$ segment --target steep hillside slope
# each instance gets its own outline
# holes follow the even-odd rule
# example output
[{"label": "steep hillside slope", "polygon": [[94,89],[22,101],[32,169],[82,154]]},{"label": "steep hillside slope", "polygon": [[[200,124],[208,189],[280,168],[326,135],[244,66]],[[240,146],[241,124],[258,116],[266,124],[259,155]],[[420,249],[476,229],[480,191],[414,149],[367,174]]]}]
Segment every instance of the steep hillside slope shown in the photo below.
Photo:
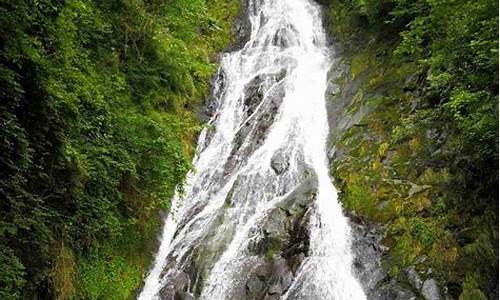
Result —
[{"label": "steep hillside slope", "polygon": [[216,53],[229,44],[233,19],[237,13],[239,1],[178,1],[113,0],[101,1],[17,0],[0,2],[0,266],[0,299],[67,299],[71,297],[91,299],[124,299],[130,297],[141,284],[159,228],[159,209],[168,207],[170,198],[190,167],[194,138],[200,127],[193,113],[208,92],[211,77],[216,68]]},{"label": "steep hillside slope", "polygon": [[382,248],[387,247],[382,262],[390,277],[411,289],[418,295],[425,295],[436,279],[442,294],[461,299],[495,299],[498,294],[498,31],[498,1],[358,1],[332,0],[323,2],[327,7],[331,34],[338,46],[337,55],[346,67],[332,70],[330,87],[332,130],[331,170],[342,193],[343,204],[359,222],[382,225]]}]

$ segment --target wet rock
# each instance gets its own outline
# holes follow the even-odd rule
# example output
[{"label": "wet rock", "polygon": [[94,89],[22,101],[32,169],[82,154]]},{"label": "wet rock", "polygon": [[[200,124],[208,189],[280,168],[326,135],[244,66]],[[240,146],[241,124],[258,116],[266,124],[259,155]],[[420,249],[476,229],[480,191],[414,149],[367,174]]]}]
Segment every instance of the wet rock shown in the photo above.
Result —
[{"label": "wet rock", "polygon": [[272,44],[275,46],[282,48],[286,48],[300,42],[294,37],[297,33],[297,30],[291,24],[287,24],[286,26],[279,29],[276,33],[273,38]]},{"label": "wet rock", "polygon": [[[213,118],[217,118],[217,111],[220,104],[218,100],[221,96],[221,92],[225,90],[226,82],[226,77],[224,70],[220,69],[218,73],[213,76],[211,84],[212,89],[210,96],[205,101],[198,114],[199,119],[204,123],[206,123]],[[248,14],[248,1],[240,1],[240,12],[235,21],[234,26],[235,37],[233,44],[229,46],[228,51],[236,51],[243,48],[246,43],[250,40],[251,30],[251,23]],[[210,142],[213,136],[213,132],[208,132],[202,149],[206,148]]]},{"label": "wet rock", "polygon": [[368,296],[376,292],[376,290],[387,276],[387,274],[382,267],[381,258],[382,260],[382,250],[379,245],[380,245],[383,238],[383,228],[380,227],[376,228],[362,222],[362,219],[356,219],[352,214],[350,224],[352,229],[353,243],[352,247],[354,254],[354,266],[360,280],[363,284],[366,292]]},{"label": "wet rock", "polygon": [[[300,210],[304,207],[314,199],[318,184],[316,176],[311,176],[303,181],[302,183],[293,189],[286,198],[285,198],[277,205],[282,209],[290,212],[290,214],[294,214],[294,211]],[[304,172],[308,172],[306,169]]]},{"label": "wet rock", "polygon": [[289,288],[293,280],[292,271],[289,267],[287,261],[283,259],[279,259],[275,264],[274,270],[274,274],[277,276],[279,285],[278,288],[280,288],[279,292],[282,294],[284,292]]},{"label": "wet rock", "polygon": [[398,283],[392,280],[387,283],[382,284],[373,294],[367,296],[368,299],[379,300],[415,300],[416,298],[415,294],[411,291],[407,289],[402,288]]},{"label": "wet rock", "polygon": [[309,239],[308,224],[310,217],[310,207],[314,201],[317,188],[317,180],[315,176],[304,177],[304,182],[297,186],[273,209],[269,213],[267,217],[263,222],[256,239],[249,243],[248,249],[258,260],[252,264],[253,268],[248,272],[249,278],[245,284],[244,295],[237,295],[238,299],[279,299],[288,289],[292,283],[294,274],[308,254],[309,248]]},{"label": "wet rock", "polygon": [[427,300],[441,300],[442,298],[441,299],[439,288],[437,282],[434,278],[431,278],[424,281],[422,288],[422,296]]},{"label": "wet rock", "polygon": [[261,299],[264,297],[269,286],[269,281],[271,274],[271,264],[263,259],[258,259],[260,260],[255,261],[252,269],[248,270],[248,278],[245,285],[245,297],[240,299]]},{"label": "wet rock", "polygon": [[245,287],[245,297],[239,299],[279,299],[280,296],[284,294],[291,284],[293,279],[292,273],[285,259],[281,258],[278,258],[270,262],[263,260],[257,262],[249,273],[249,278],[246,282]]},{"label": "wet rock", "polygon": [[292,256],[287,259],[287,261],[290,267],[293,274],[295,274],[305,258],[305,254],[303,253],[299,253],[299,254]]},{"label": "wet rock", "polygon": [[308,223],[311,215],[307,213],[311,210],[307,210],[298,215],[297,214],[298,218],[291,220],[289,227],[289,232],[290,238],[286,240],[285,246],[283,251],[282,256],[286,258],[290,258],[294,256],[302,254],[307,255],[309,254],[309,247],[310,243],[308,227]]},{"label": "wet rock", "polygon": [[[329,150],[338,142],[337,139],[341,137],[343,132],[359,124],[362,119],[373,110],[372,106],[357,104],[361,106],[354,111],[352,106],[356,105],[356,96],[360,88],[364,83],[362,74],[353,79],[350,74],[348,66],[342,63],[338,63],[328,74],[328,81],[332,83],[327,86],[326,95],[327,99],[326,103],[328,120],[330,131],[331,140],[329,142]],[[338,156],[342,154],[333,151],[329,151],[329,157]],[[341,86],[335,82],[346,81]]]},{"label": "wet rock", "polygon": [[266,282],[262,281],[266,279],[262,277],[253,277],[247,281],[246,287],[248,296],[254,297],[256,296],[264,290],[266,286]]},{"label": "wet rock", "polygon": [[206,204],[207,203],[202,202],[198,202],[190,208],[186,213],[186,217],[185,217],[180,221],[174,234],[174,237],[178,235],[180,230],[182,230],[187,224],[190,221],[205,208]]},{"label": "wet rock", "polygon": [[226,163],[224,167],[223,175],[226,176],[230,175],[236,168],[239,164],[240,160],[238,156],[233,154],[234,155],[230,155],[226,162]]},{"label": "wet rock", "polygon": [[253,124],[247,121],[243,125],[240,129],[240,130],[237,134],[234,141],[233,151],[231,152],[235,153],[242,146],[244,142],[249,136],[254,128]]},{"label": "wet rock", "polygon": [[245,98],[244,96],[243,102],[247,109],[247,116],[250,116],[255,111],[256,107],[260,104],[264,97],[264,93],[263,84],[268,76],[264,75],[259,75],[251,80],[244,88],[244,92]]},{"label": "wet rock", "polygon": [[[353,237],[354,269],[364,289],[368,299],[381,300],[400,300],[419,299],[422,297],[427,300],[441,300],[440,291],[436,280],[431,278],[423,281],[415,266],[411,266],[403,270],[406,280],[403,282],[391,279],[387,272],[382,265],[382,261],[387,253],[385,247],[381,244],[384,237],[384,227],[377,225],[363,222],[363,220],[353,215],[348,215],[350,219],[351,231]],[[428,259],[424,256],[417,258],[416,263],[422,263]],[[412,288],[406,287],[410,284]]]},{"label": "wet rock", "polygon": [[427,256],[423,255],[416,258],[418,259],[415,260],[415,264],[421,264],[427,261]]},{"label": "wet rock", "polygon": [[249,10],[248,1],[240,1],[240,11],[238,16],[235,21],[234,28],[235,36],[235,40],[233,44],[229,47],[228,51],[236,51],[242,49],[245,45],[250,39],[251,31],[251,23],[249,17]]},{"label": "wet rock", "polygon": [[170,300],[189,299],[193,299],[192,295],[188,291],[189,286],[190,282],[189,276],[185,273],[181,271],[176,271],[174,270],[167,275],[166,283],[160,290],[159,294],[163,300]]},{"label": "wet rock", "polygon": [[418,273],[415,268],[415,266],[410,266],[404,270],[406,277],[407,278],[409,283],[417,290],[420,290],[422,287],[423,282],[422,281]]},{"label": "wet rock", "polygon": [[274,294],[282,295],[288,288],[291,284],[293,279],[292,273],[285,259],[281,258],[275,260],[272,267],[272,274],[269,280],[269,287],[267,293],[271,295]]},{"label": "wet rock", "polygon": [[219,101],[226,84],[226,76],[224,70],[220,69],[212,78],[211,83],[212,88],[210,96],[205,101],[202,107],[200,108],[199,117],[202,122],[207,123],[215,116],[220,104]]},{"label": "wet rock", "polygon": [[287,171],[289,166],[289,159],[286,157],[280,152],[277,152],[272,156],[271,161],[271,167],[277,175],[280,175]]},{"label": "wet rock", "polygon": [[[274,121],[285,94],[284,85],[278,83],[286,73],[282,70],[275,74],[262,74],[257,76],[249,82],[245,88],[245,96],[243,100],[247,111],[247,118],[244,122],[235,136],[232,150],[229,158],[224,168],[224,174],[228,175],[238,169],[255,150],[262,145]],[[266,96],[264,100],[264,93]]]},{"label": "wet rock", "polygon": [[[164,278],[165,286],[164,294],[168,296],[174,293],[179,294],[178,289],[184,286],[189,289],[189,293],[192,293],[195,297],[199,295],[203,287],[203,284],[215,262],[217,261],[224,251],[228,242],[234,237],[234,228],[230,227],[221,227],[224,217],[225,210],[222,207],[216,214],[214,220],[209,224],[203,224],[206,228],[205,235],[197,241],[193,241],[191,251],[179,253],[172,253],[167,257],[164,269],[161,276]],[[188,225],[184,225],[184,229],[189,230],[195,230],[200,227],[200,222],[193,222]],[[196,214],[189,214],[178,222],[185,224],[194,219]],[[200,211],[199,205],[195,204],[190,212]],[[188,294],[182,294],[183,298],[178,299],[191,299]],[[181,281],[181,279],[189,283],[186,287],[185,283]]]},{"label": "wet rock", "polygon": [[269,287],[268,292],[269,295],[277,294],[281,294],[283,290],[283,289],[280,283],[278,282]]},{"label": "wet rock", "polygon": [[279,294],[267,294],[264,298],[264,300],[279,300],[281,297],[281,295]]},{"label": "wet rock", "polygon": [[282,210],[274,209],[269,215],[264,227],[264,232],[271,235],[276,236],[285,236],[286,234],[285,226],[286,212]]},{"label": "wet rock", "polygon": [[245,85],[244,90],[244,95],[243,102],[247,110],[247,117],[254,113],[257,107],[264,99],[264,94],[269,90],[276,84],[282,80],[286,75],[286,69],[282,69],[276,73],[264,74],[260,74],[253,78],[250,82]]},{"label": "wet rock", "polygon": [[382,265],[382,261],[387,250],[382,244],[385,228],[382,226],[369,223],[365,223],[362,219],[351,214],[347,214],[350,219],[351,231],[353,239],[352,249],[354,254],[354,270],[363,287],[368,299],[379,300],[403,300],[416,299],[416,296],[411,289],[407,288],[402,284],[390,278],[389,275]]},{"label": "wet rock", "polygon": [[202,151],[207,148],[211,141],[214,135],[215,131],[213,127],[211,127],[215,122],[218,117],[217,111],[218,111],[220,104],[220,98],[226,84],[224,71],[221,68],[213,77],[211,81],[211,87],[212,87],[210,96],[205,100],[198,113],[199,120],[203,123],[207,123],[208,127],[201,133],[205,135],[203,139],[199,141],[199,150]]},{"label": "wet rock", "polygon": [[317,186],[317,182],[315,177],[311,177],[298,186],[286,197],[282,201],[276,208],[271,211],[262,226],[260,238],[250,243],[248,249],[255,254],[266,257],[268,259],[273,259],[279,255],[286,259],[291,259],[295,256],[302,254],[308,255],[309,245],[308,220],[309,222],[308,205],[313,203]]},{"label": "wet rock", "polygon": [[327,88],[328,93],[333,96],[337,95],[341,90],[339,85],[334,83],[329,83],[329,84]]},{"label": "wet rock", "polygon": [[178,295],[181,297],[183,298],[176,298],[176,300],[195,300],[195,297],[193,295],[189,293],[186,293],[182,295]]}]

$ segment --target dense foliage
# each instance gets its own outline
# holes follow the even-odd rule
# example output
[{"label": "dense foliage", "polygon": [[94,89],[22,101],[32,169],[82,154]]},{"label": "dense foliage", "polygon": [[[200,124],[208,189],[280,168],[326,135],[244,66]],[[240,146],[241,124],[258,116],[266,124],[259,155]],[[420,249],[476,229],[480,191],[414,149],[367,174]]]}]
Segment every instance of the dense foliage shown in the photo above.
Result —
[{"label": "dense foliage", "polygon": [[334,36],[344,43],[351,67],[351,78],[342,79],[360,84],[352,109],[353,113],[364,111],[365,115],[358,126],[354,126],[339,138],[337,146],[345,155],[334,163],[334,172],[342,187],[344,204],[367,219],[388,224],[385,244],[390,247],[390,264],[394,278],[401,276],[401,270],[410,265],[416,265],[422,271],[431,267],[453,298],[468,299],[495,299],[498,292],[498,2],[494,0],[430,0],[418,1],[396,0],[332,0],[327,2],[330,6],[330,28]]},{"label": "dense foliage", "polygon": [[193,138],[199,128],[193,116],[194,109],[207,94],[211,74],[215,71],[214,54],[228,44],[232,20],[238,8],[238,1],[174,0],[170,1],[150,0],[0,0],[0,299],[56,298],[125,299],[140,285],[142,275],[148,264],[146,252],[152,247],[158,227],[158,210],[169,206],[168,200],[190,167]]}]

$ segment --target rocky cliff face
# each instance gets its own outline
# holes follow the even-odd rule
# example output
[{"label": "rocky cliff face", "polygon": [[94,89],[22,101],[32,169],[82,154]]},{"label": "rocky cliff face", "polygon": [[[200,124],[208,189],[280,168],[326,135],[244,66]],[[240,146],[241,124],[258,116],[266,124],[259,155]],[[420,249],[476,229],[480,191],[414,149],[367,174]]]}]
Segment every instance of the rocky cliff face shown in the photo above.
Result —
[{"label": "rocky cliff face", "polygon": [[[368,72],[356,74],[352,64],[352,59],[345,51],[344,45],[334,41],[332,46],[335,63],[329,73],[329,87],[326,94],[330,131],[329,156],[332,174],[341,193],[340,200],[345,203],[347,196],[340,181],[345,180],[345,174],[337,172],[343,167],[350,165],[352,157],[352,150],[359,146],[360,141],[371,141],[375,144],[380,142],[379,137],[369,130],[367,124],[377,109],[377,103],[371,100],[387,93],[388,89],[381,88],[374,91],[366,92],[366,86],[374,77]],[[375,222],[363,217],[361,213],[355,209],[347,207],[345,212],[350,218],[353,237],[353,251],[355,255],[355,269],[369,299],[383,300],[396,299],[424,299],[429,300],[448,299],[448,295],[439,286],[433,275],[432,269],[422,269],[422,264],[427,258],[423,256],[402,271],[400,276],[395,276],[391,271],[392,258],[387,243],[387,226],[383,221]],[[370,164],[370,157],[368,152],[353,159],[365,161],[361,164]],[[362,205],[369,206],[370,195],[366,194],[358,197],[366,197],[366,202],[361,198]],[[416,77],[408,79],[409,84],[415,84]],[[415,193],[423,188],[415,186]],[[398,189],[397,181],[391,188]],[[349,138],[353,139],[351,143],[344,142]],[[353,136],[353,130],[357,131]]]},{"label": "rocky cliff face", "polygon": [[[498,43],[498,5],[496,1],[433,2],[358,0],[317,0],[325,5],[326,23],[337,48],[337,58],[341,61],[331,73],[329,97],[330,124],[332,129],[330,150],[331,172],[341,193],[341,201],[346,211],[365,224],[381,224],[379,241],[384,248],[380,256],[387,278],[408,288],[418,297],[430,299],[498,299],[498,56],[488,54]],[[496,45],[480,51],[476,45]],[[488,58],[487,62],[478,61],[480,57]]]}]

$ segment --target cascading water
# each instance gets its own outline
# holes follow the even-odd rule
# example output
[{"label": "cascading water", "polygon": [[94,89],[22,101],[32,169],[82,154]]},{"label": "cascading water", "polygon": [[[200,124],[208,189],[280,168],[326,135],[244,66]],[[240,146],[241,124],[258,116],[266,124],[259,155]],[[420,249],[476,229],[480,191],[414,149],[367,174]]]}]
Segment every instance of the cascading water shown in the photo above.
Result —
[{"label": "cascading water", "polygon": [[328,130],[325,96],[328,69],[331,65],[330,56],[321,22],[320,8],[310,0],[249,0],[248,11],[251,28],[250,39],[241,50],[226,54],[222,60],[214,91],[214,100],[218,108],[207,129],[200,135],[194,171],[188,176],[185,193],[174,198],[172,212],[165,224],[161,245],[156,257],[154,268],[149,273],[139,299],[282,299],[366,299],[365,295],[351,268],[353,260],[350,249],[350,231],[329,176],[326,149]]}]

